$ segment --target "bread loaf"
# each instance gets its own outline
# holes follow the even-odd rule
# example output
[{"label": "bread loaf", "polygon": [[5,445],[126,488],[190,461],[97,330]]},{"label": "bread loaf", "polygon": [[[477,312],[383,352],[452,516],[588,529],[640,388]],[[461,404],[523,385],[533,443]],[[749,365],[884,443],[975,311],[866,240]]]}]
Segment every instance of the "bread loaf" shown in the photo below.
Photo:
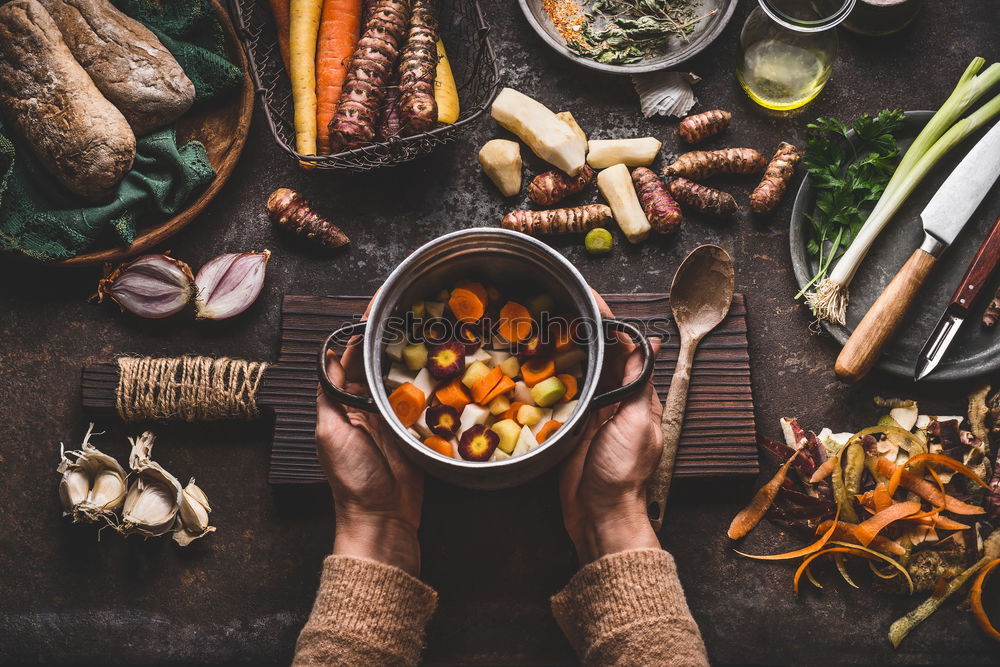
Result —
[{"label": "bread loaf", "polygon": [[0,109],[26,140],[45,167],[70,191],[91,200],[100,200],[109,197],[132,165],[135,155],[135,136],[121,112],[103,96],[87,73],[74,58],[55,23],[38,0],[12,0],[0,6]]},{"label": "bread loaf", "polygon": [[107,99],[121,111],[137,135],[142,135],[170,124],[190,108],[195,98],[194,86],[173,56],[149,29],[121,12],[107,0],[39,0],[56,22],[69,49]]}]

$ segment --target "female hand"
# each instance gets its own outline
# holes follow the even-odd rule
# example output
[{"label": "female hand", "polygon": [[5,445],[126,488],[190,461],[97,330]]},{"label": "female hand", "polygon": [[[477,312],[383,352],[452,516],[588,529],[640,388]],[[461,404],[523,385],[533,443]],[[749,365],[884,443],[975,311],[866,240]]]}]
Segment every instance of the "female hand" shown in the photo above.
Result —
[{"label": "female hand", "polygon": [[[648,384],[620,404],[603,409],[589,420],[577,448],[563,466],[560,479],[560,492],[565,527],[576,548],[581,565],[612,553],[639,548],[659,548],[659,542],[648,518],[646,504],[646,484],[658,463],[662,447],[660,420],[662,408],[651,379]],[[623,336],[619,335],[618,344],[608,346],[608,361],[601,381],[624,385],[639,375],[642,365],[641,355]],[[597,296],[602,315],[611,317],[612,313],[604,301]],[[651,339],[654,357],[659,351],[659,339]]]},{"label": "female hand", "polygon": [[[320,389],[318,394],[316,437],[318,455],[332,488],[336,514],[336,532],[333,554],[367,558],[398,567],[415,576],[419,573],[420,556],[417,532],[420,521],[424,476],[402,455],[395,437],[380,416],[342,405],[331,399]],[[366,393],[360,346],[362,338],[356,335],[348,344],[341,363],[333,352],[328,352],[326,373],[334,385],[353,393]]]}]

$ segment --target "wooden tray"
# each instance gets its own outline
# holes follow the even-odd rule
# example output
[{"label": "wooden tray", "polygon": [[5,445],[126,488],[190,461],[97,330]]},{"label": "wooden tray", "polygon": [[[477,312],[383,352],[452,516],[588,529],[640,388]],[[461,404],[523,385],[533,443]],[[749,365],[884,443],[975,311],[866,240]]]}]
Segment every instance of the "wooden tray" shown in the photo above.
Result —
[{"label": "wooden tray", "polygon": [[[682,477],[756,476],[758,466],[748,348],[745,303],[742,295],[736,294],[728,318],[699,345],[692,376],[687,413],[680,444],[675,475]],[[274,408],[275,420],[269,479],[274,484],[326,482],[315,452],[316,353],[323,339],[342,323],[356,319],[370,299],[369,295],[328,297],[286,296],[283,302],[278,362],[268,369],[257,403]],[[679,337],[669,312],[668,297],[662,294],[607,295],[603,296],[617,316],[645,328],[648,334],[663,336],[662,350],[654,366],[654,384],[664,400],[679,350]]]},{"label": "wooden tray", "polygon": [[136,255],[175,234],[191,222],[212,200],[229,178],[241,153],[248,134],[254,105],[254,88],[248,73],[247,60],[227,11],[217,0],[210,1],[217,14],[224,33],[226,57],[244,72],[244,84],[241,92],[218,104],[210,104],[182,116],[177,125],[177,141],[183,143],[193,139],[203,143],[207,151],[209,161],[216,171],[216,177],[186,209],[174,217],[155,225],[140,229],[132,244],[126,247],[117,247],[94,251],[61,261],[48,263],[52,266],[73,267],[100,265],[106,262],[119,262]]}]

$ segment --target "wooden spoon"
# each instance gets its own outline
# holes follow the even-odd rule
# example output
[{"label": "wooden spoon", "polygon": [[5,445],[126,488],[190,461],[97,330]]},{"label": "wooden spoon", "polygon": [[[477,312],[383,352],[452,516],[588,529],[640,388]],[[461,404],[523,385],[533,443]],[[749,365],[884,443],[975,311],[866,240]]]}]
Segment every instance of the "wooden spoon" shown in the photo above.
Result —
[{"label": "wooden spoon", "polygon": [[675,465],[678,444],[685,412],[692,365],[697,347],[703,337],[723,321],[730,310],[734,288],[734,269],[731,257],[723,248],[713,245],[702,245],[691,252],[680,265],[672,281],[670,293],[670,307],[681,338],[679,354],[665,403],[662,418],[663,449],[660,461],[648,487],[649,517],[657,531],[662,525],[666,502]]}]

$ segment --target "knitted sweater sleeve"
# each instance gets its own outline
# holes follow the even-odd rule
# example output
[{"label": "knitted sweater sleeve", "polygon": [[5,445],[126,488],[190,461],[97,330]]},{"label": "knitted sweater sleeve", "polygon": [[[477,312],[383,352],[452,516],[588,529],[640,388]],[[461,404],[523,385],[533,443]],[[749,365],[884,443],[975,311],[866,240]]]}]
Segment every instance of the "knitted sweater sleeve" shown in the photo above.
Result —
[{"label": "knitted sweater sleeve", "polygon": [[425,628],[437,605],[437,595],[432,589],[400,569],[370,560],[345,556],[328,556],[325,561],[319,588],[311,614],[298,638],[293,665],[368,665],[409,666],[417,664],[424,642]]},{"label": "knitted sweater sleeve", "polygon": [[684,665],[708,665],[707,655],[700,633],[687,605],[672,556],[663,550],[643,549],[623,552],[606,556],[583,567],[551,601],[555,618],[585,665],[615,666],[661,664]]}]

